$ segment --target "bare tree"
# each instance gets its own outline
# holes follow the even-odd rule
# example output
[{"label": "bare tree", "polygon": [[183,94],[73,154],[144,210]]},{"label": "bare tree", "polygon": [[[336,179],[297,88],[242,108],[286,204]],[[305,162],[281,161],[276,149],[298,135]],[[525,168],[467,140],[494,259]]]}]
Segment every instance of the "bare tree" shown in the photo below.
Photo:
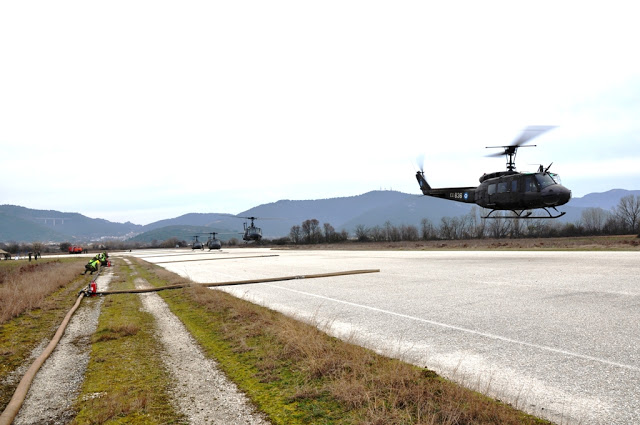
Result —
[{"label": "bare tree", "polygon": [[615,207],[614,212],[621,220],[625,225],[627,231],[634,233],[638,231],[638,226],[640,219],[640,196],[629,195],[620,199],[619,204]]},{"label": "bare tree", "polygon": [[586,208],[582,211],[581,218],[581,224],[585,232],[589,234],[598,234],[602,233],[604,226],[608,219],[610,213],[601,208]]},{"label": "bare tree", "polygon": [[334,241],[335,239],[335,230],[334,228],[331,224],[327,223],[323,223],[324,233],[325,242],[329,243]]},{"label": "bare tree", "polygon": [[507,219],[505,220],[510,220],[509,225],[510,238],[519,238],[523,236],[524,230],[525,229],[524,222],[522,219],[517,218],[515,219]]},{"label": "bare tree", "polygon": [[489,225],[489,232],[492,237],[497,239],[506,237],[509,231],[510,226],[507,219],[505,219],[501,213],[497,215],[493,215],[494,218],[490,220]]},{"label": "bare tree", "polygon": [[384,223],[385,231],[385,237],[387,241],[396,241],[400,240],[400,232],[398,228],[392,225],[392,223],[388,220]]},{"label": "bare tree", "polygon": [[482,218],[483,214],[489,213],[484,211],[484,209],[481,210],[479,215],[477,207],[473,206],[468,214],[471,228],[470,229],[471,237],[481,239],[485,237],[486,227],[486,219]]},{"label": "bare tree", "polygon": [[373,241],[378,242],[384,241],[386,237],[385,234],[385,230],[383,229],[378,225],[377,225],[369,229],[369,235]]},{"label": "bare tree", "polygon": [[439,229],[440,238],[454,240],[455,239],[467,239],[471,237],[472,221],[470,215],[465,215],[458,217],[442,217]]},{"label": "bare tree", "polygon": [[438,232],[440,237],[440,238],[450,240],[455,239],[455,234],[454,223],[452,223],[452,219],[449,217],[442,217]]},{"label": "bare tree", "polygon": [[416,226],[412,225],[403,225],[401,228],[402,240],[409,241],[417,241],[419,238],[419,234],[418,229]]},{"label": "bare tree", "polygon": [[423,240],[428,240],[437,238],[436,237],[436,231],[433,225],[429,219],[424,217],[421,221],[420,235]]},{"label": "bare tree", "polygon": [[315,243],[319,242],[321,233],[320,231],[319,222],[317,219],[310,219],[303,222],[301,227],[304,239],[308,243]]},{"label": "bare tree", "polygon": [[295,225],[291,227],[290,232],[290,237],[291,241],[295,244],[299,243],[301,239],[301,228],[299,225]]},{"label": "bare tree", "polygon": [[355,231],[355,235],[359,242],[360,241],[368,241],[369,239],[368,230],[365,225],[360,224],[356,226]]},{"label": "bare tree", "polygon": [[544,236],[547,231],[548,233],[549,223],[547,220],[541,219],[527,219],[527,236],[532,237],[540,237]]}]

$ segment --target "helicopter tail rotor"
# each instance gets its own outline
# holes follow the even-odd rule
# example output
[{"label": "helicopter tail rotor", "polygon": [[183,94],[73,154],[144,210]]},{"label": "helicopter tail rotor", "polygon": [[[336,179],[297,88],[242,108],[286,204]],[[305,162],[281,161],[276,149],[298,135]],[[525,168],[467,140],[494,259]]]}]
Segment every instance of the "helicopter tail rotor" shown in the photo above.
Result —
[{"label": "helicopter tail rotor", "polygon": [[415,162],[418,168],[421,173],[424,173],[424,165],[425,155],[423,154],[421,154],[417,156]]}]

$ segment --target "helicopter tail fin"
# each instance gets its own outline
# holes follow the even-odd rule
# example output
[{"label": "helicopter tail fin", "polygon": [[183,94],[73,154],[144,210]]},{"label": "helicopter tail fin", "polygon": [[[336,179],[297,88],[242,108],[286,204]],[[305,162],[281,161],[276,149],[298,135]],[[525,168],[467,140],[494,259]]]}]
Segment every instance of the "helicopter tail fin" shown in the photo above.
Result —
[{"label": "helicopter tail fin", "polygon": [[416,174],[416,178],[419,184],[420,188],[424,195],[428,195],[431,191],[431,187],[426,180],[424,176],[424,171],[418,171]]}]

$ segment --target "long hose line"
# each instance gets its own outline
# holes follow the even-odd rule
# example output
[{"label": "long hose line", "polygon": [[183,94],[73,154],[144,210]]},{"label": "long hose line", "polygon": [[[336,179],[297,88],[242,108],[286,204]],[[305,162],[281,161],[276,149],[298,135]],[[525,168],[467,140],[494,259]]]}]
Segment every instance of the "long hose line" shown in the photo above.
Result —
[{"label": "long hose line", "polygon": [[378,269],[364,269],[338,272],[315,274],[244,280],[199,284],[195,283],[171,285],[167,286],[145,289],[119,290],[97,292],[93,293],[88,290],[81,291],[74,305],[67,314],[50,342],[45,349],[29,368],[21,380],[14,393],[10,401],[0,416],[0,425],[11,425],[18,413],[25,399],[31,384],[36,374],[42,365],[54,350],[61,338],[71,318],[79,306],[84,297],[90,295],[101,295],[154,292],[165,290],[199,286],[208,287],[227,286],[269,282],[328,277],[370,273],[375,273],[381,271]]},{"label": "long hose line", "polygon": [[96,295],[107,295],[116,294],[137,293],[158,292],[163,290],[184,288],[189,287],[209,287],[228,286],[250,284],[301,279],[307,279],[348,275],[371,273],[375,273],[381,271],[378,269],[366,269],[362,270],[356,270],[337,272],[316,274],[298,275],[279,277],[244,280],[207,283],[193,283],[179,284],[160,287],[141,289],[119,290],[96,292]]},{"label": "long hose line", "polygon": [[14,393],[10,401],[3,412],[0,416],[0,425],[10,425],[17,415],[25,399],[31,384],[36,374],[42,365],[54,350],[61,338],[72,316],[79,306],[85,294],[81,293],[78,297],[74,305],[67,314],[50,342],[42,353],[36,358],[34,362],[29,368],[21,380]]}]

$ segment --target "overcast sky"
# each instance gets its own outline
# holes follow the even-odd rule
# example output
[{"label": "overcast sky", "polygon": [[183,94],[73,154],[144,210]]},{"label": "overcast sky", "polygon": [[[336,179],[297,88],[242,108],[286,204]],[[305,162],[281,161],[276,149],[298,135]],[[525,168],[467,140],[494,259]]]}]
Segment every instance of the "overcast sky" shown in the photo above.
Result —
[{"label": "overcast sky", "polygon": [[615,188],[640,189],[640,27],[635,2],[535,1],[277,1],[8,1],[0,2],[0,203],[79,213],[96,218],[143,224],[192,212],[239,213],[257,205],[284,199],[316,199],[358,195],[372,190],[389,189],[418,194],[415,159],[423,153],[427,178],[433,186],[475,186],[481,173],[504,170],[504,158],[487,158],[487,146],[510,144],[527,125],[558,125],[517,154],[517,166],[522,172],[550,162],[576,197]]}]

